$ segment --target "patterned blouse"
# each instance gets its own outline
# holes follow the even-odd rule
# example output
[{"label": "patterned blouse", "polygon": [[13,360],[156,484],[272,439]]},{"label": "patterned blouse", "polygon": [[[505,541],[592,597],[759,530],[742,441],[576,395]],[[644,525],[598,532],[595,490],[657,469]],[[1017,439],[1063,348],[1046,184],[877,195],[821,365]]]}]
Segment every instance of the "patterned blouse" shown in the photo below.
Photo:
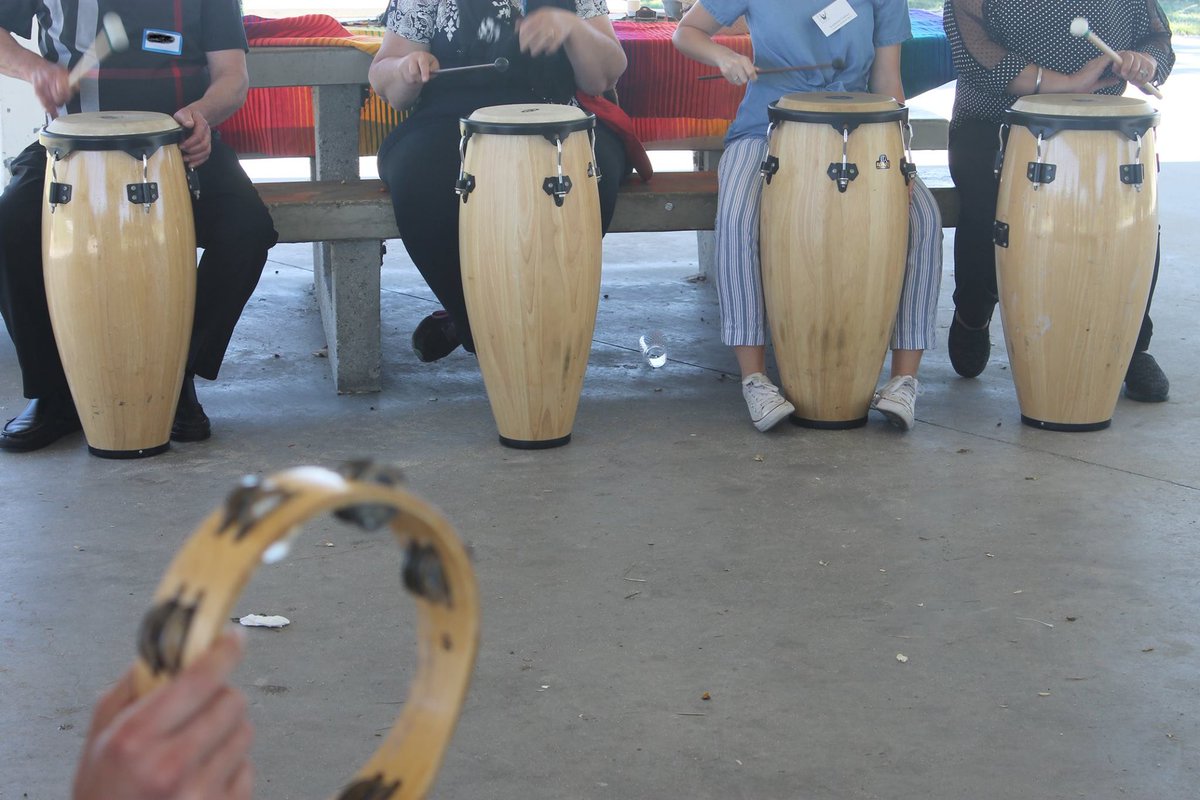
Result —
[{"label": "patterned blouse", "polygon": [[[414,42],[429,44],[438,33],[442,34],[452,42],[459,32],[460,24],[459,0],[390,0],[385,16],[385,25],[391,31],[404,38]],[[521,13],[524,7],[524,0],[489,0],[497,18],[508,20]],[[607,0],[575,0],[578,15],[584,19],[608,14]],[[484,16],[478,31],[474,35],[476,39],[483,41],[494,40],[498,33],[488,21],[492,18]]]},{"label": "patterned blouse", "polygon": [[[1075,17],[1087,18],[1090,28],[1115,50],[1135,50],[1150,56],[1158,63],[1153,82],[1162,83],[1169,74],[1176,58],[1171,47],[1169,23],[1156,0],[945,0],[944,25],[953,53],[958,81],[951,127],[967,119],[1001,123],[1003,113],[1018,97],[1007,93],[1007,86],[1031,63],[1065,74],[1074,74],[1100,53],[1088,40],[1070,35],[1070,24]],[[1127,85],[1123,81],[1098,93],[1112,95],[1122,95]]]}]

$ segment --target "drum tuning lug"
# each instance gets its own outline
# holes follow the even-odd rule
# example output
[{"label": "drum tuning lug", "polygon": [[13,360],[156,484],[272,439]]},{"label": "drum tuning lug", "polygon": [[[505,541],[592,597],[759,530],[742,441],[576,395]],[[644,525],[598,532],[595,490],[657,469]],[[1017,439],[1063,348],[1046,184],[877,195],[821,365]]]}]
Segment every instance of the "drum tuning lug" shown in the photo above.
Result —
[{"label": "drum tuning lug", "polygon": [[149,206],[159,199],[159,191],[157,182],[145,182],[147,183],[127,184],[127,195],[130,202],[135,204],[142,205],[149,211]]},{"label": "drum tuning lug", "polygon": [[545,193],[553,197],[556,206],[561,207],[564,203],[565,198],[572,188],[572,183],[569,176],[563,176],[561,177],[548,177],[544,179],[543,186]]},{"label": "drum tuning lug", "polygon": [[1029,181],[1035,184],[1035,188],[1043,184],[1048,184],[1053,182],[1056,176],[1056,164],[1043,162],[1028,162],[1027,169],[1027,177]]},{"label": "drum tuning lug", "polygon": [[1119,166],[1120,174],[1120,179],[1123,184],[1132,185],[1140,192],[1144,179],[1144,166],[1138,162],[1133,164],[1123,164]]},{"label": "drum tuning lug", "polygon": [[445,574],[441,558],[433,545],[423,545],[413,541],[406,550],[402,572],[402,583],[408,591],[432,603],[450,606],[450,590],[445,578]]},{"label": "drum tuning lug", "polygon": [[52,212],[59,204],[67,204],[71,201],[72,193],[72,185],[63,183],[51,182],[49,188],[48,197]]},{"label": "drum tuning lug", "polygon": [[829,165],[827,172],[828,177],[837,183],[839,192],[842,193],[846,192],[850,182],[856,179],[858,175],[858,167],[853,163],[842,164],[834,162]]},{"label": "drum tuning lug", "polygon": [[468,201],[469,194],[473,191],[476,185],[474,176],[468,173],[463,173],[461,177],[455,182],[455,192],[461,197],[464,204]]},{"label": "drum tuning lug", "polygon": [[379,773],[370,779],[360,779],[349,785],[339,794],[337,800],[389,800],[401,787],[402,781],[398,779],[390,783],[385,783],[384,773]]},{"label": "drum tuning lug", "polygon": [[194,199],[198,200],[200,197],[200,181],[197,171],[193,168],[188,168],[186,174],[186,180],[188,188]]},{"label": "drum tuning lug", "polygon": [[779,166],[779,160],[777,156],[768,156],[762,163],[760,167],[760,172],[766,183],[770,183],[773,176],[778,172]]},{"label": "drum tuning lug", "polygon": [[906,185],[909,185],[916,179],[918,172],[916,165],[906,159],[902,158],[900,168]]},{"label": "drum tuning lug", "polygon": [[1009,236],[1010,226],[1006,223],[996,220],[994,221],[993,240],[995,245],[1006,248],[1009,246]]}]

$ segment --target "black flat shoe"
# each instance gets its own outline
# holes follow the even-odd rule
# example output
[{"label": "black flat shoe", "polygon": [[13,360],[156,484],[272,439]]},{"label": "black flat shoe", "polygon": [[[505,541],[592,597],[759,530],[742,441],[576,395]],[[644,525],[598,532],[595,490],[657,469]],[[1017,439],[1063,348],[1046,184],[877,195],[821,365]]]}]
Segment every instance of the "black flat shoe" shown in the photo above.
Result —
[{"label": "black flat shoe", "polygon": [[1131,400],[1148,403],[1164,402],[1168,399],[1169,389],[1169,381],[1152,355],[1147,352],[1136,352],[1133,356],[1125,378],[1125,396]]},{"label": "black flat shoe", "polygon": [[178,442],[194,442],[206,440],[211,437],[211,423],[197,397],[194,382],[194,375],[188,374],[184,378],[176,413],[170,435],[171,439]]},{"label": "black flat shoe", "polygon": [[18,452],[32,451],[46,447],[64,437],[81,429],[81,424],[71,400],[34,399],[29,401],[22,413],[8,422],[0,433],[0,449]]},{"label": "black flat shoe", "polygon": [[439,310],[424,318],[415,329],[412,335],[412,349],[420,361],[427,363],[443,359],[461,345],[453,320],[445,310]]},{"label": "black flat shoe", "polygon": [[990,356],[990,338],[989,331],[990,319],[980,328],[969,328],[961,322],[956,312],[950,327],[947,342],[947,348],[951,363],[957,374],[965,378],[973,378],[984,372]]}]

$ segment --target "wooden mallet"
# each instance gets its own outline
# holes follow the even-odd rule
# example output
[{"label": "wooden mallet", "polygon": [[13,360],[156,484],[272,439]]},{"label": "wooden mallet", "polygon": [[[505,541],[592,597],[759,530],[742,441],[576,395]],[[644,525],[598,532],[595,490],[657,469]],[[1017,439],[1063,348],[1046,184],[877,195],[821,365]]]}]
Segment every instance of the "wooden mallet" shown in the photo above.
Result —
[{"label": "wooden mallet", "polygon": [[[1070,26],[1070,33],[1074,36],[1087,39],[1102,53],[1106,55],[1118,65],[1123,65],[1123,60],[1121,55],[1111,48],[1097,35],[1091,31],[1088,20],[1082,17],[1075,17]],[[1148,81],[1131,81],[1136,86],[1159,99],[1164,98],[1157,86]]]},{"label": "wooden mallet", "polygon": [[73,91],[82,79],[112,53],[127,50],[129,43],[125,28],[119,15],[114,12],[110,12],[104,15],[102,22],[102,30],[90,47],[83,53],[79,61],[68,75],[68,87]]}]

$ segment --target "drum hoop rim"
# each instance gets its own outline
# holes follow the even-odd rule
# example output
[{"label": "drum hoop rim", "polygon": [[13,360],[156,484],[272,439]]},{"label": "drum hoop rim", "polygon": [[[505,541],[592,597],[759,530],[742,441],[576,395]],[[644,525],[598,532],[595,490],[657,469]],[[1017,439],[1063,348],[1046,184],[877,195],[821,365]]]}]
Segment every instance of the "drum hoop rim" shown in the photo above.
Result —
[{"label": "drum hoop rim", "polygon": [[65,155],[75,151],[117,151],[124,152],[136,158],[152,155],[163,146],[176,145],[184,140],[184,131],[181,126],[169,130],[137,134],[125,133],[113,135],[80,135],[51,132],[43,129],[39,137],[42,144],[58,156]]},{"label": "drum hoop rim", "polygon": [[839,132],[846,128],[852,130],[859,125],[896,122],[907,122],[909,117],[909,107],[900,103],[897,108],[878,111],[819,111],[781,108],[776,101],[768,105],[768,118],[771,123],[792,122],[827,124]]},{"label": "drum hoop rim", "polygon": [[528,135],[548,137],[559,134],[569,135],[570,133],[594,129],[596,125],[596,116],[590,112],[583,117],[571,120],[520,123],[508,122],[486,122],[465,117],[459,118],[464,134]]},{"label": "drum hoop rim", "polygon": [[1069,130],[1084,131],[1108,131],[1124,133],[1130,140],[1142,136],[1149,130],[1157,127],[1161,119],[1161,113],[1157,111],[1142,114],[1125,116],[1084,116],[1060,115],[1025,111],[1009,108],[1004,111],[1004,120],[1008,125],[1024,127],[1046,138],[1050,138],[1060,132]]}]

